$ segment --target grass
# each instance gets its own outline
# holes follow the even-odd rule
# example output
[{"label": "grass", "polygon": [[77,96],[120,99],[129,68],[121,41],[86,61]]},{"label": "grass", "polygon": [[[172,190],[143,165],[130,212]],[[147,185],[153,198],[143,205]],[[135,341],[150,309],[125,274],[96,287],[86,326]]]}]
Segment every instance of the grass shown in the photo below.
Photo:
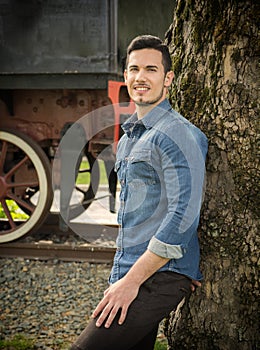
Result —
[{"label": "grass", "polygon": [[[0,340],[0,349],[3,350],[33,350],[35,349],[33,340],[27,338],[23,335],[17,334],[19,335],[15,335],[12,339],[8,340]],[[154,350],[167,350],[167,345],[163,342],[161,342],[157,340],[155,345]],[[56,349],[64,349],[64,348],[62,343],[58,345],[58,347],[55,346]]]},{"label": "grass", "polygon": [[155,344],[154,350],[167,350],[167,344],[164,342],[159,341],[157,340]]},{"label": "grass", "polygon": [[[100,160],[98,161],[100,173],[100,179],[99,183],[102,184],[108,184],[106,172],[104,164],[104,162]],[[79,173],[77,179],[76,183],[79,185],[80,184],[88,184],[89,182],[89,174],[87,173]],[[80,170],[89,169],[89,164],[87,160],[83,160],[81,163],[80,168]]]},{"label": "grass", "polygon": [[33,350],[34,348],[34,341],[25,337],[26,336],[21,335],[17,334],[19,335],[15,335],[12,339],[8,340],[0,340],[0,349],[7,350]]},{"label": "grass", "polygon": [[[6,200],[6,203],[8,207],[13,219],[16,220],[16,219],[21,220],[28,220],[29,216],[23,212],[17,204],[12,200]],[[2,206],[0,202],[0,218],[7,218]]]}]

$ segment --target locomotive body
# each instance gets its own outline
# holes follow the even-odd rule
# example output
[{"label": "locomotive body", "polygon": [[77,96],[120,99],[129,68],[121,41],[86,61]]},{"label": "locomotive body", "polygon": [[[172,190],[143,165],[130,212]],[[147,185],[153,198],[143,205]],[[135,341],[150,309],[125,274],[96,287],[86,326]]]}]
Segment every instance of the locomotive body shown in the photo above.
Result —
[{"label": "locomotive body", "polygon": [[[170,23],[174,5],[172,1],[143,1],[140,5],[137,1],[127,2],[120,0],[82,0],[71,2],[64,0],[29,0],[21,2],[17,0],[0,0],[0,198],[0,243],[15,240],[36,229],[42,224],[50,210],[53,200],[53,162],[62,138],[75,122],[95,111],[95,118],[85,118],[84,132],[92,137],[85,137],[85,142],[76,164],[75,172],[86,172],[86,183],[81,187],[76,184],[77,173],[74,183],[60,188],[65,194],[61,202],[61,210],[67,220],[78,215],[90,205],[95,196],[99,181],[99,170],[93,171],[95,160],[99,155],[104,161],[109,181],[110,203],[110,210],[114,211],[114,200],[116,185],[116,179],[112,170],[115,148],[110,146],[117,142],[120,136],[119,124],[134,111],[122,79],[123,57],[127,44],[135,35],[149,33],[163,37]],[[81,192],[80,208],[75,207],[66,213],[73,190]],[[85,169],[80,168],[84,159]]]}]

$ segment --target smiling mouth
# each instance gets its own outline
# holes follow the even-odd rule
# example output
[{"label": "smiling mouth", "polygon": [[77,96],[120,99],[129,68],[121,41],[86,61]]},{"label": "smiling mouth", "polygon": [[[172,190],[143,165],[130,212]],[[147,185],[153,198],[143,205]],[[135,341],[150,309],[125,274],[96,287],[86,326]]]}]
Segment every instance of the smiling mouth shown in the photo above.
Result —
[{"label": "smiling mouth", "polygon": [[149,87],[143,86],[137,86],[133,88],[135,89],[134,90],[138,91],[139,92],[144,92],[149,90]]}]

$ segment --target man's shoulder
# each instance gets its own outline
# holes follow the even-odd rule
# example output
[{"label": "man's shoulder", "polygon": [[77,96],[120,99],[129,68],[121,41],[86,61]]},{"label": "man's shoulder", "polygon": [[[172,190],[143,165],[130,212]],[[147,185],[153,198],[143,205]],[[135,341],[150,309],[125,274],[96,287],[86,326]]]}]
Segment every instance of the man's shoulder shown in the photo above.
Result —
[{"label": "man's shoulder", "polygon": [[171,108],[167,111],[157,124],[156,128],[162,136],[161,138],[164,143],[165,139],[165,136],[179,143],[184,141],[190,144],[190,145],[195,143],[200,145],[201,148],[207,149],[208,140],[205,134],[201,130],[201,129],[196,126],[190,121],[184,117],[179,113],[175,110]]},{"label": "man's shoulder", "polygon": [[177,126],[181,126],[189,128],[200,131],[201,133],[201,130],[190,121],[174,109],[172,108],[171,108],[166,111],[165,112],[164,116],[160,119],[160,123],[162,127],[167,128]]}]

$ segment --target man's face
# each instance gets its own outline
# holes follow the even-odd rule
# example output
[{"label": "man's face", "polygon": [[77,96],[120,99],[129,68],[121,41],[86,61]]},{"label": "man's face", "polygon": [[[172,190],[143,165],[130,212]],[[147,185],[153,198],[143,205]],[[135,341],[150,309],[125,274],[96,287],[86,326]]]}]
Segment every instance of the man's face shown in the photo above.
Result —
[{"label": "man's face", "polygon": [[162,54],[160,51],[153,49],[142,49],[140,50],[132,51],[129,56],[128,60],[128,64],[124,74],[126,84],[127,84],[129,94],[132,100],[139,106],[155,106],[165,99],[168,87],[170,86],[173,78],[173,72],[167,72],[165,76],[164,67],[162,61]]}]

